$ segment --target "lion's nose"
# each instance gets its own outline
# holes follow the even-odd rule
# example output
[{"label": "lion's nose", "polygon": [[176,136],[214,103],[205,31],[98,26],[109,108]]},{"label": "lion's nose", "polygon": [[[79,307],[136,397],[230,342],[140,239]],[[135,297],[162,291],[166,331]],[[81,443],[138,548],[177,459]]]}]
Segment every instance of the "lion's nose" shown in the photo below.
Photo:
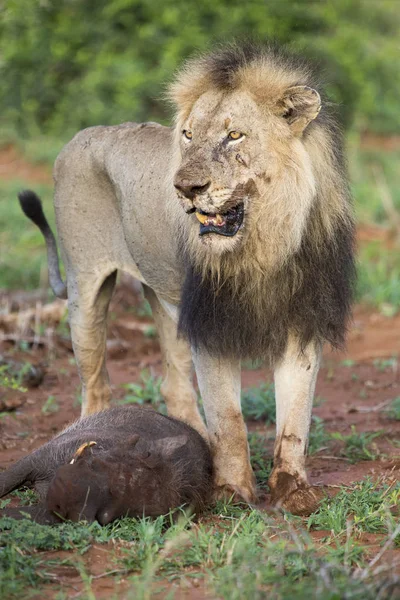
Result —
[{"label": "lion's nose", "polygon": [[184,179],[180,180],[175,180],[174,187],[183,194],[186,198],[191,199],[198,195],[204,194],[209,188],[211,183],[210,181],[206,182],[198,182],[194,183]]}]

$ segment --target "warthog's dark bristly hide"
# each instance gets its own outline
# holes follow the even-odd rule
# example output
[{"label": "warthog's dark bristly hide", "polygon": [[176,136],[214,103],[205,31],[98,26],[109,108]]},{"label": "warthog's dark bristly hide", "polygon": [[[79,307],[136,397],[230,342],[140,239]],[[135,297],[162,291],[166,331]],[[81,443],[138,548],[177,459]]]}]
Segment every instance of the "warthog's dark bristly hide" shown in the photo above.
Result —
[{"label": "warthog's dark bristly hide", "polygon": [[123,516],[139,517],[144,515],[157,516],[183,505],[189,506],[196,512],[202,509],[210,497],[212,490],[212,458],[207,444],[197,432],[183,422],[161,415],[152,409],[132,406],[115,408],[80,419],[46,444],[0,474],[0,497],[23,485],[35,486],[40,496],[40,504],[32,507],[25,507],[2,510],[0,515],[23,518],[25,512],[40,523],[57,523],[64,519],[98,521],[103,525]]}]

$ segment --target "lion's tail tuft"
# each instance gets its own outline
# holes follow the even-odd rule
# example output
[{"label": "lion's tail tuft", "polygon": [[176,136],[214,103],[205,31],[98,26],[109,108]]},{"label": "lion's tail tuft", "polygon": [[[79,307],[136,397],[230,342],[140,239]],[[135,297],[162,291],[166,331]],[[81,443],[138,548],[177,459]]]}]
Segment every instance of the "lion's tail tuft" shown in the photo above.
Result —
[{"label": "lion's tail tuft", "polygon": [[18,194],[19,201],[24,214],[35,223],[42,233],[45,239],[48,257],[48,269],[50,285],[55,295],[60,298],[67,298],[67,289],[66,285],[62,280],[59,268],[59,264],[56,240],[43,211],[41,200],[32,190],[24,190]]}]

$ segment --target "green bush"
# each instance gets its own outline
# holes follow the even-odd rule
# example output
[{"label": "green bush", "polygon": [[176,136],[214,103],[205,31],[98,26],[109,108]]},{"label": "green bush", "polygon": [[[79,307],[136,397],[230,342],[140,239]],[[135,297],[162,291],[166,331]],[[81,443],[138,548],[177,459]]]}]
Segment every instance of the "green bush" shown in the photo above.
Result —
[{"label": "green bush", "polygon": [[272,39],[289,44],[312,58],[317,58],[326,73],[325,80],[330,98],[339,105],[345,123],[384,132],[400,129],[398,117],[398,100],[400,89],[400,73],[397,63],[400,14],[396,3],[391,1],[344,0],[311,2],[290,0],[244,3],[237,0],[204,0],[200,2],[137,0],[9,0],[1,8],[0,34],[2,43],[0,103],[3,137],[13,132],[27,138],[44,134],[66,139],[79,128],[96,124],[112,124],[128,120],[168,120],[170,115],[162,97],[163,87],[182,60],[194,51],[208,48],[212,42],[250,36],[261,40]]}]

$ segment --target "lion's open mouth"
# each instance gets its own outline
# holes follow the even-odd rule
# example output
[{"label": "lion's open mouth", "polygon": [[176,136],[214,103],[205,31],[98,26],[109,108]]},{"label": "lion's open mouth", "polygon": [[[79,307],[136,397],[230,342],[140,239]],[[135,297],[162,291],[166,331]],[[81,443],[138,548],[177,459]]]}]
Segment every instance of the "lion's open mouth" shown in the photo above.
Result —
[{"label": "lion's open mouth", "polygon": [[242,203],[235,207],[231,208],[225,213],[219,213],[215,214],[207,213],[197,208],[195,215],[200,222],[200,236],[210,233],[215,233],[226,236],[234,236],[238,231],[243,223],[244,213],[244,204]]}]

